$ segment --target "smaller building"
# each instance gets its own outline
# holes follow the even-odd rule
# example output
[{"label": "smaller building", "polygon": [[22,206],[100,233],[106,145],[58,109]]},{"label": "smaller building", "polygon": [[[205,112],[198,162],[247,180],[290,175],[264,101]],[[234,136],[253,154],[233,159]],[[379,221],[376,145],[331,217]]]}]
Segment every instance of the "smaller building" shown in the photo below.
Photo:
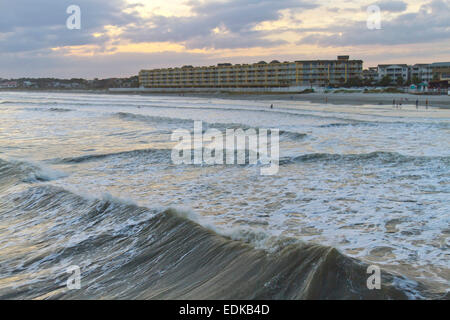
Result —
[{"label": "smaller building", "polygon": [[430,82],[429,87],[429,91],[433,92],[437,94],[448,94],[448,93],[450,89],[450,81],[448,81],[434,80]]},{"label": "smaller building", "polygon": [[369,67],[368,69],[364,70],[363,70],[362,74],[364,82],[367,84],[374,84],[377,82],[378,78],[378,67]]},{"label": "smaller building", "polygon": [[408,79],[408,65],[406,64],[381,64],[379,65],[378,66],[378,81],[381,81],[385,76],[389,76],[389,77],[394,83],[398,82],[398,79],[401,78],[405,83]]},{"label": "smaller building", "polygon": [[433,75],[431,65],[429,64],[414,64],[416,65],[409,66],[409,80],[414,83],[418,84],[419,83],[423,83],[423,82],[427,83],[433,79]]},{"label": "smaller building", "polygon": [[16,88],[18,87],[18,83],[15,81],[8,81],[4,82],[1,82],[0,84],[0,88],[4,89],[7,88],[5,89],[12,88]]},{"label": "smaller building", "polygon": [[450,62],[440,62],[436,63],[432,63],[430,66],[432,74],[432,80],[441,81],[445,81],[446,79],[450,79]]}]

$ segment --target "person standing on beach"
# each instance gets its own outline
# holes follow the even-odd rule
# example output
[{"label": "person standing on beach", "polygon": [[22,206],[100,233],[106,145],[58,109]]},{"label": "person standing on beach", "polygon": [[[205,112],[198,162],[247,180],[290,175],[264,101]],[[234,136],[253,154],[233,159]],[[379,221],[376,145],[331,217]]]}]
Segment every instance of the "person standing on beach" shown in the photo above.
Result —
[{"label": "person standing on beach", "polygon": [[416,110],[418,110],[419,105],[419,101],[417,98],[416,100]]},{"label": "person standing on beach", "polygon": [[396,101],[397,100],[393,99],[393,108],[397,107],[396,106]]},{"label": "person standing on beach", "polygon": [[273,109],[273,104],[271,104],[270,108]]},{"label": "person standing on beach", "polygon": [[428,99],[426,99],[426,109],[428,109]]}]

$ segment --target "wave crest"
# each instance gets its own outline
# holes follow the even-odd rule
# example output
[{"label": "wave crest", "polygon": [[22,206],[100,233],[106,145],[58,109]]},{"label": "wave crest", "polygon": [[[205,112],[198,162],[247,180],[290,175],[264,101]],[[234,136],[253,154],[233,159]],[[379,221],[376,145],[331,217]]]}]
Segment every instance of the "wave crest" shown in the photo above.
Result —
[{"label": "wave crest", "polygon": [[3,187],[22,182],[28,183],[49,181],[59,179],[67,176],[67,174],[63,172],[49,168],[41,164],[28,162],[24,161],[12,160],[7,161],[0,159],[0,180],[3,186]]},{"label": "wave crest", "polygon": [[[0,294],[1,298],[36,298],[41,297],[67,299],[291,299],[405,299],[417,293],[421,285],[400,289],[395,283],[404,283],[406,279],[382,272],[382,290],[369,290],[366,285],[367,277],[367,265],[342,254],[335,248],[279,238],[277,250],[263,250],[254,244],[271,238],[261,233],[237,232],[224,235],[202,223],[203,217],[174,209],[150,209],[107,197],[101,200],[81,197],[60,188],[44,186],[30,189],[13,198],[13,206],[29,217],[27,221],[40,231],[30,235],[24,246],[39,244],[34,250],[31,258],[21,255],[26,249],[18,247],[16,259],[4,263],[5,279]],[[66,279],[65,268],[68,264],[81,266],[83,284],[81,290],[67,291],[62,285]],[[23,272],[39,272],[39,279],[17,281]],[[55,275],[55,270],[63,271]]]}]

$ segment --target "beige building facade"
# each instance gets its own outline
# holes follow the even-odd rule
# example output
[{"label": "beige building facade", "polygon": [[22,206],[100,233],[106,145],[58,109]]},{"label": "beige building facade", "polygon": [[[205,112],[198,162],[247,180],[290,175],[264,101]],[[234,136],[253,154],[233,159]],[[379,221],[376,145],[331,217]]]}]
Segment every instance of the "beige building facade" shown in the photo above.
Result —
[{"label": "beige building facade", "polygon": [[309,60],[290,62],[273,61],[268,63],[262,61],[254,64],[218,64],[217,66],[201,67],[186,66],[179,68],[171,68],[140,71],[139,78],[140,86],[146,88],[251,88],[305,86],[319,86],[344,84],[350,79],[362,78],[362,60],[350,60],[348,56],[340,56],[335,60]]}]

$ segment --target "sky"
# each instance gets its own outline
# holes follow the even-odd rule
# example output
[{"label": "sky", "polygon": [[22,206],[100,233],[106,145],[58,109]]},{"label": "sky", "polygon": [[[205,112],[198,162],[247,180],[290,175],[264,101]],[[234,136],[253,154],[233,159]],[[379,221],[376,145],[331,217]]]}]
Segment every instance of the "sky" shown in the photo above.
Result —
[{"label": "sky", "polygon": [[[218,63],[252,63],[264,60],[292,61],[314,59],[335,59],[337,55],[347,55],[364,61],[364,68],[384,63],[406,63],[411,64],[450,61],[450,0],[352,0],[131,0],[0,0],[0,78],[36,77],[79,78],[100,78],[134,76],[142,69],[191,65],[214,65]],[[66,8],[76,4],[80,9],[80,29],[69,29],[66,22],[72,15]]]}]

